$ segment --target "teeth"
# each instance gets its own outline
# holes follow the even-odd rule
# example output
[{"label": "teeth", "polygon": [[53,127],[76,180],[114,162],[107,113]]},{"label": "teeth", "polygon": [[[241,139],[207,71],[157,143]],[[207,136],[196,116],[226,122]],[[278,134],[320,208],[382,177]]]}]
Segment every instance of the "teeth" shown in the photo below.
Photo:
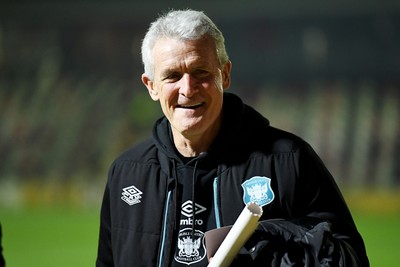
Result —
[{"label": "teeth", "polygon": [[179,105],[184,108],[189,108],[196,107],[201,105],[201,103],[196,103],[198,104],[188,105]]}]

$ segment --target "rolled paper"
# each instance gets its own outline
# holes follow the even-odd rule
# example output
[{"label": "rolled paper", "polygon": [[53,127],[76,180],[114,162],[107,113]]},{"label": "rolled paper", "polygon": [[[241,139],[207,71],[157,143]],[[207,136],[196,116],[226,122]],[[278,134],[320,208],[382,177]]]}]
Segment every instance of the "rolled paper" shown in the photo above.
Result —
[{"label": "rolled paper", "polygon": [[232,227],[229,232],[212,258],[207,267],[226,267],[230,265],[239,251],[254,232],[258,225],[258,222],[261,217],[263,212],[261,207],[255,203],[252,202],[247,204]]}]

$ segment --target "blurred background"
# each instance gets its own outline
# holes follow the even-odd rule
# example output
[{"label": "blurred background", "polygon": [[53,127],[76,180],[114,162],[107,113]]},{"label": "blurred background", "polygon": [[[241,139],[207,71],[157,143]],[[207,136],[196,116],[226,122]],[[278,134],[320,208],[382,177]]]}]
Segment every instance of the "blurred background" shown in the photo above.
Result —
[{"label": "blurred background", "polygon": [[221,0],[217,1],[121,1],[55,1],[1,1],[0,6],[0,220],[3,230],[3,246],[8,266],[83,266],[94,265],[97,243],[99,209],[109,167],[113,159],[128,147],[149,135],[154,122],[162,114],[158,103],[152,102],[140,80],[142,69],[140,50],[141,41],[149,25],[159,14],[172,8],[190,8],[204,10],[216,23],[224,34],[228,53],[233,63],[231,92],[236,93],[266,116],[274,126],[296,133],[312,145],[335,177],[355,217],[356,223],[365,239],[372,266],[397,266],[393,256],[400,248],[400,243],[392,237],[400,233],[400,2],[386,0],[342,1],[254,1]]}]

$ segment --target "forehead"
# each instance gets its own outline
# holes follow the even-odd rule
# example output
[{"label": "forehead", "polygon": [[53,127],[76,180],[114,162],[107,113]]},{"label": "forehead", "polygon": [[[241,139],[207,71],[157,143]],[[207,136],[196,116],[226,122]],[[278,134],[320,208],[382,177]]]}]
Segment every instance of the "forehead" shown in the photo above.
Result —
[{"label": "forehead", "polygon": [[208,65],[217,63],[218,61],[215,45],[211,38],[205,37],[196,40],[182,40],[170,38],[161,38],[156,41],[152,51],[153,61],[155,69],[160,68],[171,68],[176,67],[189,66],[192,64]]}]

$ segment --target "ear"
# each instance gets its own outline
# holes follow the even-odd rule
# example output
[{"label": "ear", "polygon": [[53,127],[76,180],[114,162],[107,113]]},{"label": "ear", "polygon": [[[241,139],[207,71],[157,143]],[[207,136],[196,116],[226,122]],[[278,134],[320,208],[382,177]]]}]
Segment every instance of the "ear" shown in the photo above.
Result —
[{"label": "ear", "polygon": [[226,90],[230,87],[231,79],[231,71],[232,65],[231,61],[229,61],[223,66],[222,73],[222,77],[223,89]]},{"label": "ear", "polygon": [[147,88],[151,98],[155,101],[158,101],[159,99],[158,91],[157,90],[154,86],[154,82],[144,73],[143,75],[142,73],[141,79],[143,83],[146,87]]}]

